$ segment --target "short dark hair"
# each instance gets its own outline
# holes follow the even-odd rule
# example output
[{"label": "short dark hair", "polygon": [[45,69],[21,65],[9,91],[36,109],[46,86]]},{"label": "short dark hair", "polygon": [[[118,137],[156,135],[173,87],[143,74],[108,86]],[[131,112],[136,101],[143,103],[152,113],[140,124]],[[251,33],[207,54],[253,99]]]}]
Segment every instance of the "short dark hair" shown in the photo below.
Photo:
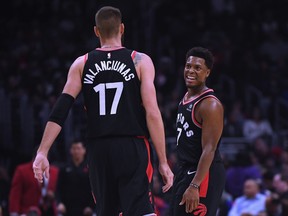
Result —
[{"label": "short dark hair", "polygon": [[100,34],[105,37],[110,37],[118,33],[118,30],[119,26],[122,22],[122,16],[121,11],[117,8],[110,6],[104,6],[98,10],[95,16],[95,24],[99,30]]},{"label": "short dark hair", "polygon": [[214,62],[214,58],[212,52],[206,48],[202,47],[192,47],[186,54],[186,60],[191,56],[200,57],[198,58],[203,58],[205,61],[206,66],[211,70],[213,67]]},{"label": "short dark hair", "polygon": [[82,138],[77,137],[75,138],[71,141],[70,146],[72,146],[72,145],[80,143],[84,146],[85,146],[85,144]]}]

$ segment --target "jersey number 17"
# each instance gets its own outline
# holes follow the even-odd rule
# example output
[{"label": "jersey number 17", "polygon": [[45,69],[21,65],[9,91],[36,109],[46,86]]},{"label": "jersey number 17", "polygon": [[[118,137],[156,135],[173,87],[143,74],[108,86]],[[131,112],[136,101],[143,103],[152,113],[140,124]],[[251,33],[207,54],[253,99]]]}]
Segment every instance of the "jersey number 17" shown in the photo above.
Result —
[{"label": "jersey number 17", "polygon": [[111,115],[116,114],[118,105],[122,94],[123,88],[123,82],[114,82],[112,83],[101,83],[97,85],[93,88],[97,94],[98,92],[99,94],[99,109],[100,115],[106,115],[106,91],[110,89],[116,89],[112,104],[110,112]]}]

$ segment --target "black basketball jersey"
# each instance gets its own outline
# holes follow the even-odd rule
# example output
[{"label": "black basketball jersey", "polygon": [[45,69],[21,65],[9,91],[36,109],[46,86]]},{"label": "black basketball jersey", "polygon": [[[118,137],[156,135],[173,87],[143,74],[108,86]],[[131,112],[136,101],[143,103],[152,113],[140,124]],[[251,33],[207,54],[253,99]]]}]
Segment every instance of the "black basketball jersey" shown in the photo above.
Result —
[{"label": "black basketball jersey", "polygon": [[[180,164],[184,166],[189,165],[193,165],[197,166],[202,153],[202,144],[201,140],[202,132],[201,125],[195,118],[194,114],[195,108],[199,102],[209,97],[213,97],[217,99],[212,89],[208,89],[196,98],[191,100],[186,101],[182,100],[179,104],[178,108],[176,124],[177,132],[177,153],[178,159]],[[216,152],[215,153],[214,161],[221,161],[220,154],[218,148],[220,143],[218,143]]]},{"label": "black basketball jersey", "polygon": [[92,51],[88,53],[86,62],[84,67],[82,79],[82,87],[85,107],[87,112],[87,137],[91,138],[123,136],[144,136],[148,137],[148,132],[146,124],[145,111],[142,102],[140,91],[140,82],[133,61],[136,52],[125,48],[107,51],[98,49]]}]

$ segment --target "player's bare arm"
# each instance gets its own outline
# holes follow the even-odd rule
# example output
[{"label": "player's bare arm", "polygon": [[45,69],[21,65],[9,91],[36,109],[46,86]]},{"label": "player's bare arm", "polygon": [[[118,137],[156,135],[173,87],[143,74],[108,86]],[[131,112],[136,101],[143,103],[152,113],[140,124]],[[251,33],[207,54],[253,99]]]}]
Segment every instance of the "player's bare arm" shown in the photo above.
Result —
[{"label": "player's bare arm", "polygon": [[63,90],[63,93],[66,93],[76,98],[81,90],[82,86],[81,81],[83,70],[85,63],[85,56],[80,56],[74,61],[69,70],[67,80]]},{"label": "player's bare arm", "polygon": [[154,84],[155,71],[153,63],[150,57],[145,54],[139,54],[142,56],[136,56],[138,61],[137,66],[139,70],[139,78],[141,82],[141,94],[144,107],[145,107],[147,124],[150,135],[158,157],[159,163],[159,171],[163,178],[164,184],[163,191],[165,192],[169,190],[173,183],[173,178],[174,176],[168,165],[167,161],[166,152],[165,140],[164,127],[161,114],[158,105],[156,96],[156,92]]},{"label": "player's bare arm", "polygon": [[[222,133],[223,119],[223,108],[221,104],[217,99],[213,98],[207,98],[202,101],[198,106],[195,111],[196,119],[202,126],[202,154],[199,161],[196,173],[191,183],[199,186],[207,174],[212,163],[217,145]],[[190,213],[196,209],[199,203],[199,190],[192,186],[187,188],[183,195],[182,201],[180,203],[182,206],[185,202],[185,212]]]},{"label": "player's bare arm", "polygon": [[157,103],[155,86],[154,85],[155,70],[151,60],[148,56],[142,54],[140,73],[141,89],[141,94],[146,113],[147,122],[149,131],[152,141],[155,146],[158,156],[160,163],[167,161],[165,153],[167,151],[164,149],[165,145],[163,145],[165,142],[165,137],[161,114]]},{"label": "player's bare arm", "polygon": [[202,182],[205,176],[208,172],[214,156],[216,148],[222,133],[223,126],[224,112],[222,104],[217,99],[213,98],[207,98],[200,103],[196,113],[196,117],[198,121],[202,123],[202,154],[198,166],[196,174],[192,182],[198,185]]},{"label": "player's bare arm", "polygon": [[[84,64],[84,57],[82,56],[78,58],[77,58],[71,66],[68,73],[67,80],[62,93],[65,93],[70,95],[75,98],[76,98],[79,93],[81,89],[81,75],[83,70]],[[57,137],[61,129],[61,125],[58,124],[54,122],[48,121],[47,125],[45,129],[41,143],[39,148],[38,151],[47,156],[49,150],[52,144]]]},{"label": "player's bare arm", "polygon": [[[62,129],[62,125],[53,121],[48,121],[45,128],[41,142],[39,147],[33,164],[33,168],[35,177],[39,182],[43,182],[43,172],[48,179],[49,176],[49,163],[47,157],[49,150]],[[68,73],[67,81],[65,85],[62,93],[64,93],[71,96],[75,99],[79,93],[81,89],[81,75],[83,70],[84,64],[84,56],[77,58],[71,66]],[[72,106],[72,101],[71,104]]]}]

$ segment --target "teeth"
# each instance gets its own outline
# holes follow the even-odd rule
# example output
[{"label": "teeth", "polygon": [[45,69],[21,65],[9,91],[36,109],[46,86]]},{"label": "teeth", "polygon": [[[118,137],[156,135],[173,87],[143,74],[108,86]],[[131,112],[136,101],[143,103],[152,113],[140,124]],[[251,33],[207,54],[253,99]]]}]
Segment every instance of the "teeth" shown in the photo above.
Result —
[{"label": "teeth", "polygon": [[188,79],[194,80],[196,78],[192,76],[187,76],[187,80]]}]

